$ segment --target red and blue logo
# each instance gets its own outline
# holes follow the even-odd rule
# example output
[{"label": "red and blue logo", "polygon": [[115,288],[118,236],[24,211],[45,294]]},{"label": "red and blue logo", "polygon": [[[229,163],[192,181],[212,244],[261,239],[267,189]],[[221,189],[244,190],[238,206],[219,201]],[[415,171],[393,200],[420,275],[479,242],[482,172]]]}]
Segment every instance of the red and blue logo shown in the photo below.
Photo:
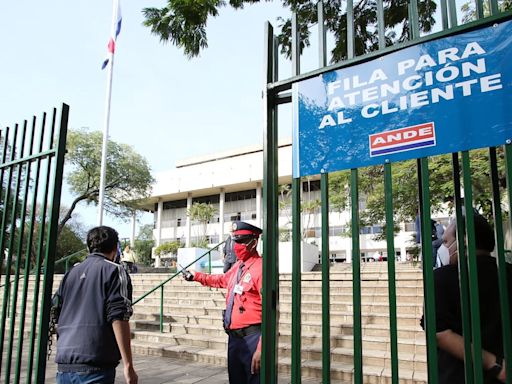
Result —
[{"label": "red and blue logo", "polygon": [[371,157],[407,151],[426,147],[435,146],[436,142],[434,122],[430,122],[422,124],[398,129],[375,134],[369,135],[370,154]]}]

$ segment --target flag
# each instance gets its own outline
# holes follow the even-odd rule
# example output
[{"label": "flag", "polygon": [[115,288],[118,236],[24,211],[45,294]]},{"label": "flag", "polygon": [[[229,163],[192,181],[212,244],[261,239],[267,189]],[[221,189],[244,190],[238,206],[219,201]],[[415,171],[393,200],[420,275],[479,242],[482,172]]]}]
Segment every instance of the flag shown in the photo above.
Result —
[{"label": "flag", "polygon": [[103,70],[108,64],[110,60],[110,56],[114,54],[115,50],[116,42],[118,36],[121,30],[122,18],[120,4],[120,0],[114,0],[116,4],[115,8],[115,14],[113,18],[113,24],[110,38],[107,46],[108,48],[108,52],[107,56],[102,65]]}]

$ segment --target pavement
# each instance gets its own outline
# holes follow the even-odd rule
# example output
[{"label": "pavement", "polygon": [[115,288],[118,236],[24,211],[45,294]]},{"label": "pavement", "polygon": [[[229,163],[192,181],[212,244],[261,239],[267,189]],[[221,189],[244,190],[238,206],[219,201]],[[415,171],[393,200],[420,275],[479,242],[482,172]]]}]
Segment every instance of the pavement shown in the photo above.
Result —
[{"label": "pavement", "polygon": [[[227,368],[218,366],[203,364],[171,358],[164,358],[156,356],[134,355],[133,358],[136,371],[138,375],[140,384],[165,384],[170,383],[193,384],[229,384],[228,378]],[[47,364],[45,383],[52,384],[56,384],[56,365],[52,356]],[[116,371],[116,384],[120,384],[125,383],[123,372],[123,366],[121,362]]]},{"label": "pavement", "polygon": [[[139,380],[139,384],[166,384],[170,383],[189,384],[229,384],[227,371],[227,367],[206,364],[172,358],[165,358],[154,356],[138,355],[134,354],[133,357],[135,367]],[[53,355],[47,365],[45,383],[52,384],[56,384],[56,366]],[[116,384],[125,384],[122,362],[116,370]],[[278,380],[278,384],[287,384],[291,383],[290,377],[285,375],[280,374]],[[300,381],[305,384],[316,384],[320,383],[321,379],[308,379],[304,378]]]}]

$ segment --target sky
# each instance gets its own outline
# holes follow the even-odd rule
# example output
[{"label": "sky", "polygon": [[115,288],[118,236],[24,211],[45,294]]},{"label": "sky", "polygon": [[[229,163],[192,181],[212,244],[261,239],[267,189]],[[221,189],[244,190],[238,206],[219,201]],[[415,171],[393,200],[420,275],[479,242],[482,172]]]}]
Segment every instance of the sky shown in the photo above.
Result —
[{"label": "sky", "polygon": [[[197,58],[188,60],[181,50],[170,44],[164,44],[143,25],[142,7],[163,7],[166,1],[158,0],[140,2],[121,0],[123,22],[116,49],[114,68],[110,126],[109,133],[112,140],[128,144],[148,160],[153,174],[172,168],[177,160],[193,156],[212,153],[241,146],[263,143],[263,108],[261,96],[263,80],[264,23],[268,20],[278,30],[277,16],[287,17],[290,13],[275,2],[252,5],[240,11],[224,8],[217,18],[210,19],[207,29],[209,47]],[[105,114],[105,99],[108,71],[100,68],[106,55],[112,15],[112,2],[104,0],[53,0],[45,2],[30,0],[3,2],[0,8],[0,88],[0,128],[12,125],[66,103],[70,105],[69,129],[103,130]],[[79,219],[87,229],[97,224],[97,210],[80,205],[78,209]],[[131,225],[106,216],[103,224],[115,226],[122,237],[130,237]],[[72,198],[65,184],[62,205],[70,205]],[[281,66],[280,78],[289,76],[289,65]],[[152,215],[144,215],[138,224],[152,223]],[[280,136],[289,136],[290,130],[284,129]]]}]

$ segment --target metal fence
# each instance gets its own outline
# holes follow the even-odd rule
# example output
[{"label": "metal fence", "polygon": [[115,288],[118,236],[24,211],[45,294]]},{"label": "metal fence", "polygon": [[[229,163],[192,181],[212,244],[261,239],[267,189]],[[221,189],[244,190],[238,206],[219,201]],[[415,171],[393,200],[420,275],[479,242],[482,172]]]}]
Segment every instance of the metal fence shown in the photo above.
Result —
[{"label": "metal fence", "polygon": [[45,383],[45,377],[50,307],[56,246],[69,107],[63,103],[59,116],[56,109],[48,116],[45,112],[41,119],[34,119],[1,130],[0,172],[1,188],[0,193],[1,225],[0,230],[1,280],[3,292],[1,306],[0,335],[0,373],[4,383],[34,382]]},{"label": "metal fence", "polygon": [[[510,18],[510,13],[502,11],[503,2],[468,1],[469,8],[466,18],[458,14],[455,0],[393,2],[402,4],[404,22],[399,26],[390,26],[389,1],[380,0],[365,2],[348,0],[337,2],[340,24],[337,39],[342,42],[335,53],[339,59],[335,64],[327,66],[326,32],[333,9],[325,10],[327,6],[332,7],[335,2],[318,2],[316,18],[309,15],[309,23],[299,19],[304,14],[299,5],[291,20],[291,43],[292,77],[284,80],[278,78],[278,46],[281,41],[275,36],[271,24],[267,22],[265,30],[265,60],[264,117],[265,125],[264,148],[264,230],[264,253],[262,383],[277,383],[279,297],[278,256],[279,231],[278,224],[278,106],[292,102],[291,88],[295,83],[335,70],[378,58],[393,51],[468,29],[476,29]],[[475,191],[472,185],[472,153],[466,152],[448,154],[453,177],[453,210],[457,218],[457,231],[466,362],[466,383],[483,383],[478,287],[476,268],[473,212],[468,208],[464,221],[462,214],[463,206],[473,204]],[[510,219],[511,214],[502,212],[502,200],[512,202],[512,146],[508,143],[503,147],[486,149],[488,185],[497,245],[497,254],[504,334],[505,361],[512,361],[512,341],[507,294],[503,222]],[[301,383],[301,243],[301,178],[293,178],[292,183],[293,258],[292,277],[292,324],[291,383]],[[321,250],[322,274],[322,384],[331,383],[330,287],[329,238],[329,173],[322,173],[319,177],[321,181],[322,244]],[[430,241],[423,240],[422,249],[428,372],[428,383],[437,383],[437,355],[433,274],[431,262],[432,246]],[[353,383],[364,383],[361,300],[361,264],[359,237],[352,235],[353,306]],[[431,239],[431,210],[429,157],[415,161],[417,184],[417,202],[420,213],[422,239]],[[398,383],[400,379],[397,336],[395,257],[387,257],[390,337],[391,382]],[[384,184],[385,232],[388,255],[395,255],[394,238],[395,210],[393,198],[393,163],[382,165],[381,180]],[[299,36],[308,36],[304,32],[304,23],[316,26],[319,39],[318,69],[300,74],[300,50],[304,45]],[[369,20],[357,19],[369,15],[357,9],[364,4],[373,8],[372,44],[365,44],[359,27]],[[433,34],[425,26],[428,21],[422,12],[429,3],[437,3],[440,31]],[[360,202],[360,169],[351,169],[349,181],[350,201]],[[352,234],[360,233],[360,205],[355,203],[350,206]],[[395,40],[385,37],[390,27],[401,31]],[[512,382],[512,363],[507,369],[508,384]]]}]

